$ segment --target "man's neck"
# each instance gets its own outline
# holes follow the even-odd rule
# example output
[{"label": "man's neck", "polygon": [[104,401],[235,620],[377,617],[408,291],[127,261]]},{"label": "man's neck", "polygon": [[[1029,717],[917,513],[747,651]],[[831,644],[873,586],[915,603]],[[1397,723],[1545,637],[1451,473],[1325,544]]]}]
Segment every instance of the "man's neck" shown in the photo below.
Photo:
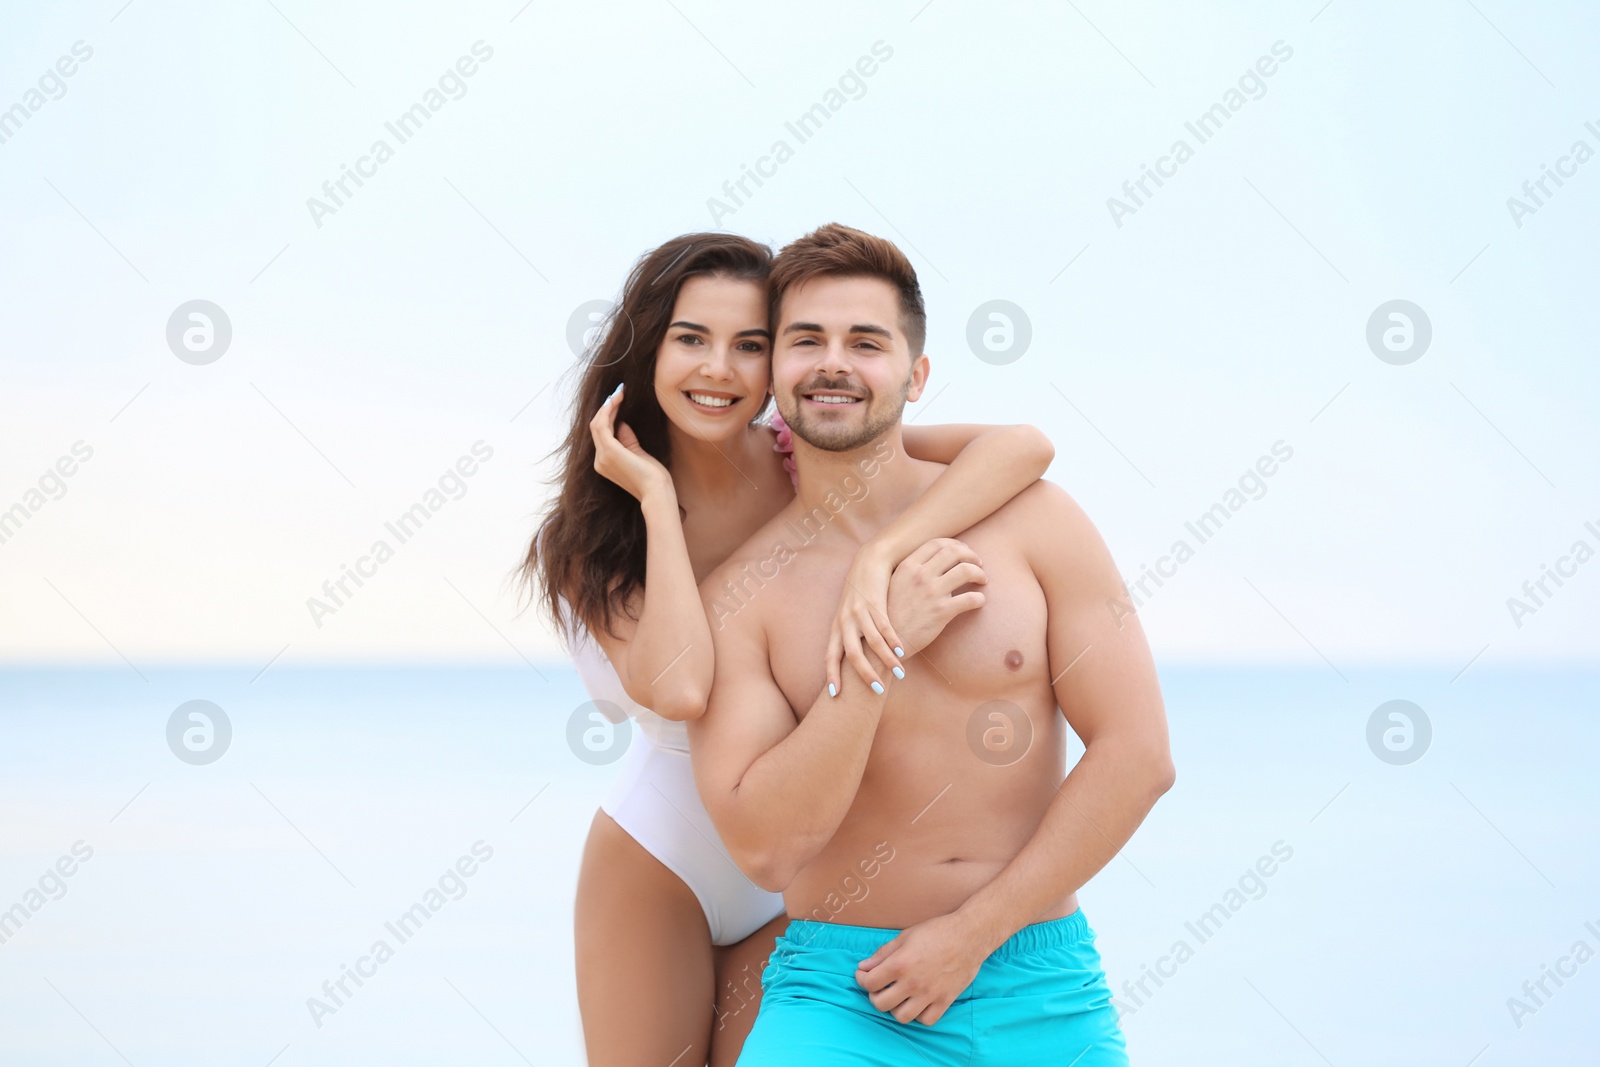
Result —
[{"label": "man's neck", "polygon": [[794,457],[799,478],[797,502],[803,513],[818,508],[833,513],[826,501],[843,499],[848,503],[834,515],[830,527],[849,539],[863,544],[902,513],[925,490],[929,477],[926,464],[911,459],[904,450],[901,429],[898,423],[867,445],[847,452],[831,452],[814,447],[796,435],[794,439]]}]

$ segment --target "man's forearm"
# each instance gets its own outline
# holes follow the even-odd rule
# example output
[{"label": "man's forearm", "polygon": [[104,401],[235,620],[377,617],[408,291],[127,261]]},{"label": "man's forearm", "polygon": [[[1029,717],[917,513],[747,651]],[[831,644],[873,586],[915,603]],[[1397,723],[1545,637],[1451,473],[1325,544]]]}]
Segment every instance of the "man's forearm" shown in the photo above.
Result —
[{"label": "man's forearm", "polygon": [[838,697],[820,696],[794,730],[750,765],[734,790],[734,807],[745,840],[762,842],[762,866],[770,877],[759,880],[784,885],[830,841],[854,802],[887,697],[874,692],[848,671]]},{"label": "man's forearm", "polygon": [[1167,760],[1145,749],[1106,741],[1090,745],[1059,788],[1032,838],[1001,872],[957,909],[988,951],[992,951],[1066,895],[1078,890],[1124,846],[1171,782]]}]

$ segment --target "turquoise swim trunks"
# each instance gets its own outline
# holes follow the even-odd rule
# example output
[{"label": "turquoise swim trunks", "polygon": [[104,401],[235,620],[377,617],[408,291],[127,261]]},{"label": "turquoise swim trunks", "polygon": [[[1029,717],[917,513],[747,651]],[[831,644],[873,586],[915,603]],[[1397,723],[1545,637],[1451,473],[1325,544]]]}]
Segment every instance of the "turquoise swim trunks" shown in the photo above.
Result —
[{"label": "turquoise swim trunks", "polygon": [[1023,927],[985,960],[973,982],[932,1027],[916,1021],[904,1024],[874,1007],[855,977],[858,964],[900,931],[794,919],[778,940],[763,975],[763,995],[759,1011],[737,1067],[856,1067],[923,1067],[1028,1067],[1127,1067],[1126,1045],[1090,928],[1080,908],[1068,916]]}]

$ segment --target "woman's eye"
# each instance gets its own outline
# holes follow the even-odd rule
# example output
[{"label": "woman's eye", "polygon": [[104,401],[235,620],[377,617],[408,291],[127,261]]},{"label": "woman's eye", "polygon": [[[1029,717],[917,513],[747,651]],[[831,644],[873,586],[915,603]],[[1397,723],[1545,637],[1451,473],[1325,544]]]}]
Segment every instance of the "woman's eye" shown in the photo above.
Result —
[{"label": "woman's eye", "polygon": [[754,341],[747,341],[742,343],[741,347],[744,351],[755,354],[763,354],[765,351],[765,345],[760,342]]},{"label": "woman's eye", "polygon": [[685,343],[693,343],[698,344],[701,340],[698,335],[690,334],[680,335],[678,341]]}]

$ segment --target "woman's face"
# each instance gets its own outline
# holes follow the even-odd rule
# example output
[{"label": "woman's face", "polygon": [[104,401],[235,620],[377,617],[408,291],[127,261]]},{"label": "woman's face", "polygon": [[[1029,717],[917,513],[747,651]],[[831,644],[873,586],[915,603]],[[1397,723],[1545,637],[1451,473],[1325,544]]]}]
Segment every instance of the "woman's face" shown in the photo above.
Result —
[{"label": "woman's face", "polygon": [[657,352],[654,387],[659,404],[677,429],[699,440],[722,441],[734,437],[759,412],[767,392],[770,373],[770,333],[767,323],[766,284],[712,275],[697,275],[680,286],[670,324]]}]

